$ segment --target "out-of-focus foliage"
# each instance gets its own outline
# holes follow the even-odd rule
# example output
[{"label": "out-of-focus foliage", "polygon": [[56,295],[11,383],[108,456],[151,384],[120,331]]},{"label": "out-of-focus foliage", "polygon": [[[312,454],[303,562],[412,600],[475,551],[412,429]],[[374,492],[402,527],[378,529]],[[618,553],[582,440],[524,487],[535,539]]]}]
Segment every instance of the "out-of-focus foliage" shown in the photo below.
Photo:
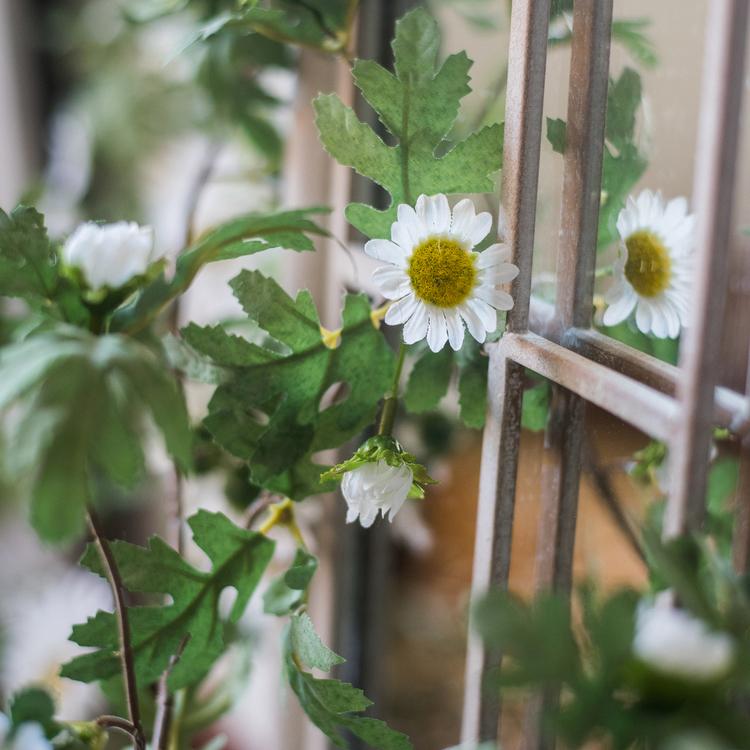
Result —
[{"label": "out-of-focus foliage", "polygon": [[[545,594],[528,604],[508,592],[494,592],[476,606],[475,625],[487,644],[504,654],[503,666],[490,677],[489,684],[503,692],[563,689],[559,709],[547,703],[546,725],[568,747],[581,747],[591,740],[602,741],[614,748],[664,747],[689,735],[709,737],[717,747],[748,748],[750,721],[742,706],[750,693],[750,601],[745,580],[732,572],[725,560],[711,551],[710,545],[686,538],[664,545],[654,536],[647,540],[652,568],[663,587],[672,589],[683,607],[710,629],[730,636],[734,645],[734,667],[721,676],[703,682],[663,672],[636,657],[633,644],[641,599],[634,590],[622,590],[603,597],[590,584],[579,589],[578,601],[582,615],[580,625],[573,622],[570,604],[561,595]],[[697,659],[700,655],[684,653],[684,660]]]}]

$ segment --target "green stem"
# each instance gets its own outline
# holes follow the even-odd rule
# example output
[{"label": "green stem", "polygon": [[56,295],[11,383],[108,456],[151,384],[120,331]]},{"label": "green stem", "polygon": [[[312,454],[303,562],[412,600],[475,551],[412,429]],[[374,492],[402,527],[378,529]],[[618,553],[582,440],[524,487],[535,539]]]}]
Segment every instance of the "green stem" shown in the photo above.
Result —
[{"label": "green stem", "polygon": [[399,386],[407,348],[405,344],[401,341],[393,382],[390,391],[386,394],[382,409],[378,432],[379,435],[391,435],[397,411],[399,394]]},{"label": "green stem", "polygon": [[104,536],[98,519],[93,509],[88,509],[89,526],[113,594],[118,629],[119,655],[123,676],[123,681],[134,743],[136,750],[145,750],[146,745],[141,720],[135,670],[135,665],[128,611],[124,596],[124,585],[114,556],[108,542]]}]

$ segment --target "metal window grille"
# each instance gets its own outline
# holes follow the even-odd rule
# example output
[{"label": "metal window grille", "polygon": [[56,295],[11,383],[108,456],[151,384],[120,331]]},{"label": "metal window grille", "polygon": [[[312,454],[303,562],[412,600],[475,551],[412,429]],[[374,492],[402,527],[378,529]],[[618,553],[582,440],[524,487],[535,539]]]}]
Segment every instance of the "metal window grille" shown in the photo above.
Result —
[{"label": "metal window grille", "polygon": [[[591,318],[613,0],[575,0],[560,240],[558,249],[556,303],[552,311],[531,304],[530,293],[550,0],[514,0],[512,7],[504,148],[503,202],[508,220],[508,241],[520,273],[514,283],[515,308],[509,314],[504,338],[490,347],[489,399],[481,468],[472,593],[474,598],[493,586],[508,586],[518,458],[524,368],[529,368],[555,383],[542,472],[542,508],[537,555],[536,586],[565,592],[570,591],[586,401],[592,403],[669,445],[671,473],[664,534],[673,537],[698,526],[702,521],[712,424],[725,425],[740,433],[747,432],[747,395],[716,387],[716,367],[729,265],[729,246],[748,16],[748,0],[712,0],[708,5],[707,36],[693,198],[697,219],[697,255],[692,322],[682,337],[679,368],[672,367],[592,330]],[[500,701],[483,690],[484,675],[502,657],[469,635],[462,738],[466,743],[497,738]],[[745,570],[750,556],[750,440],[744,440],[735,545],[735,564]],[[545,746],[538,720],[542,697],[530,702],[524,734],[524,747]]]}]

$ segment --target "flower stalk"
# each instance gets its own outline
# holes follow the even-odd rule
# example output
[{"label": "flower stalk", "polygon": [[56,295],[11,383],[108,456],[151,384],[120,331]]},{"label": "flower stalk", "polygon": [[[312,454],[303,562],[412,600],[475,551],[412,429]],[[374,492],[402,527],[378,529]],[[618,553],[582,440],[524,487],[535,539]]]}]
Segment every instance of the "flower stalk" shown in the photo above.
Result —
[{"label": "flower stalk", "polygon": [[386,435],[390,436],[392,433],[398,406],[399,390],[401,376],[405,359],[406,349],[406,345],[401,341],[393,381],[390,391],[386,394],[383,405],[381,415],[378,431],[378,435]]},{"label": "flower stalk", "polygon": [[125,600],[124,585],[115,559],[108,542],[102,533],[100,523],[93,509],[88,509],[88,523],[113,593],[120,645],[119,654],[122,670],[125,695],[134,744],[136,750],[145,750],[146,744],[141,721],[130,626],[128,612]]}]

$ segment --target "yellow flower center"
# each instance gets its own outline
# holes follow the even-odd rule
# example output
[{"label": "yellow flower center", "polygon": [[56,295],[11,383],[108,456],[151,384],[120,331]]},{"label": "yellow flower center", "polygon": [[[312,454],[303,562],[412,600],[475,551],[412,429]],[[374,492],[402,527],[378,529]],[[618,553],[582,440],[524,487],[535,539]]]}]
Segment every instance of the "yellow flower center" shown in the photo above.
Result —
[{"label": "yellow flower center", "polygon": [[644,297],[655,297],[669,287],[671,272],[671,260],[668,250],[656,235],[646,230],[640,230],[630,235],[625,241],[628,253],[628,257],[625,267],[625,276],[638,294]]},{"label": "yellow flower center", "polygon": [[441,237],[430,237],[415,248],[409,262],[408,272],[414,292],[421,300],[439,307],[455,307],[467,299],[474,287],[477,274],[474,255],[469,252],[459,243],[452,239]]}]

